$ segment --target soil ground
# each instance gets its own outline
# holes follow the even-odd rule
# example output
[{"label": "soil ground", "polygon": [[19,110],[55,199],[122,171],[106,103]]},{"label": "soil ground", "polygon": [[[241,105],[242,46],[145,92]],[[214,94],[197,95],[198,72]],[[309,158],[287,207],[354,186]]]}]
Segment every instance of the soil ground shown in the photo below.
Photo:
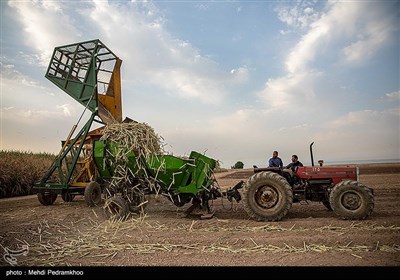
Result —
[{"label": "soil ground", "polygon": [[[6,249],[16,250],[28,245],[29,251],[13,257],[18,266],[136,266],[258,266],[262,267],[303,266],[324,267],[328,266],[363,267],[400,267],[400,163],[394,164],[376,164],[360,165],[360,181],[374,190],[375,206],[372,215],[365,220],[359,221],[340,220],[320,202],[295,203],[285,218],[278,222],[258,222],[250,219],[240,203],[230,202],[225,198],[214,200],[212,205],[216,212],[212,219],[202,220],[195,215],[186,216],[185,211],[191,204],[179,208],[163,197],[150,196],[145,216],[133,216],[122,222],[113,222],[107,219],[101,207],[88,208],[82,196],[75,197],[74,201],[66,203],[59,196],[53,206],[42,206],[35,196],[0,199],[0,216],[1,222],[0,233],[1,255],[0,266],[6,267],[11,265],[5,261]],[[222,190],[231,187],[241,180],[247,180],[253,173],[253,169],[243,169],[217,173],[216,178]]]}]

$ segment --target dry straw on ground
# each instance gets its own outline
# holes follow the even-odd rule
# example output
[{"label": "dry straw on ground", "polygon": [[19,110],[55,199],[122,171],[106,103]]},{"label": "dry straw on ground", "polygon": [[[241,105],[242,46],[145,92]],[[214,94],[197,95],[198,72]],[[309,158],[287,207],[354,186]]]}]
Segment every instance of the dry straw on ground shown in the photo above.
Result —
[{"label": "dry straw on ground", "polygon": [[[125,254],[130,251],[134,254],[152,254],[158,252],[172,253],[178,251],[182,253],[201,252],[205,254],[217,252],[240,254],[249,254],[257,252],[270,253],[294,253],[319,252],[339,252],[351,254],[355,257],[362,258],[358,253],[379,251],[383,252],[396,253],[400,251],[399,245],[383,244],[378,243],[367,245],[354,242],[328,244],[303,242],[303,245],[286,243],[278,244],[258,243],[251,238],[240,242],[233,240],[223,243],[216,241],[210,244],[198,243],[174,243],[170,241],[161,240],[155,243],[149,243],[139,237],[158,230],[187,231],[207,231],[211,229],[201,224],[195,225],[191,222],[173,228],[169,228],[159,222],[153,223],[147,222],[146,215],[124,221],[118,220],[107,220],[103,222],[98,222],[90,218],[84,218],[77,222],[71,222],[71,224],[50,224],[45,220],[41,221],[36,229],[29,230],[36,240],[30,244],[26,242],[22,242],[29,246],[30,254],[20,263],[24,265],[69,265],[68,261],[75,260],[75,264],[88,258],[93,265],[107,265],[120,253]],[[370,230],[399,231],[399,226],[379,226],[371,224],[353,225],[347,227],[327,227],[311,229],[306,229],[313,231],[345,231]],[[265,225],[261,227],[221,228],[215,227],[211,231],[274,231],[278,230],[287,231],[300,231],[305,229],[296,229],[295,225],[287,228]],[[80,231],[77,225],[83,223],[87,225],[86,230]],[[121,239],[121,235],[126,237]]]}]

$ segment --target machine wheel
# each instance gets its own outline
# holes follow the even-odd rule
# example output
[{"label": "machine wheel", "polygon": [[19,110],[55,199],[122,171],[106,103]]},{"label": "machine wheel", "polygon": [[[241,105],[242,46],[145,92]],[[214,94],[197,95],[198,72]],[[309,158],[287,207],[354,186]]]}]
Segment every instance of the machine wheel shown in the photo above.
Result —
[{"label": "machine wheel", "polygon": [[99,184],[97,182],[93,181],[89,183],[88,184],[85,188],[84,195],[85,200],[88,206],[92,207],[100,204],[102,199],[101,194],[101,188]]},{"label": "machine wheel", "polygon": [[126,200],[120,196],[115,196],[106,200],[105,206],[104,207],[106,214],[108,218],[116,219],[121,220],[119,219],[124,219],[128,216],[129,212],[129,206]]},{"label": "machine wheel", "polygon": [[72,202],[75,196],[74,194],[68,193],[63,193],[61,196],[64,202]]},{"label": "machine wheel", "polygon": [[260,172],[253,175],[249,178],[243,191],[243,204],[245,209],[249,216],[259,221],[279,221],[287,214],[291,207],[293,202],[293,195],[292,190],[286,179],[278,174],[271,172]]},{"label": "machine wheel", "polygon": [[46,206],[51,205],[54,203],[57,198],[57,194],[55,193],[47,193],[41,192],[37,194],[38,199],[41,204]]},{"label": "machine wheel", "polygon": [[324,200],[323,202],[322,200],[322,204],[330,211],[334,211],[333,210],[331,206],[329,201],[328,200]]},{"label": "machine wheel", "polygon": [[143,212],[147,205],[147,202],[144,194],[143,193],[139,191],[140,192],[135,192],[133,193],[128,201],[128,206],[130,211],[134,213],[141,214],[139,213]]},{"label": "machine wheel", "polygon": [[347,180],[339,183],[333,188],[329,198],[330,204],[333,210],[340,218],[348,220],[362,220],[368,217],[372,213],[374,206],[374,199],[372,190],[364,185],[356,181],[351,181]]}]

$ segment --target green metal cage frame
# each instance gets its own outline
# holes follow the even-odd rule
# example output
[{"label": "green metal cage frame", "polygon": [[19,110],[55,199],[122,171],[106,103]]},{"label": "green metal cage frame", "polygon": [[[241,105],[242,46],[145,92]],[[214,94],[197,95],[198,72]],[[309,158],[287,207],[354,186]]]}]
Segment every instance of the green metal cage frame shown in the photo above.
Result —
[{"label": "green metal cage frame", "polygon": [[[50,192],[61,193],[63,189],[68,189],[74,177],[74,173],[79,173],[76,168],[84,143],[93,121],[104,123],[103,121],[95,119],[99,114],[99,106],[105,108],[99,101],[99,95],[104,95],[108,93],[109,89],[113,87],[113,75],[118,64],[118,71],[121,62],[117,56],[99,40],[97,39],[57,47],[55,48],[45,75],[46,78],[73,98],[92,112],[89,118],[77,134],[73,135],[78,125],[74,125],[69,135],[62,146],[61,150],[47,172],[39,182],[33,188],[34,192],[41,192],[46,191]],[[56,172],[56,183],[52,174]]]}]

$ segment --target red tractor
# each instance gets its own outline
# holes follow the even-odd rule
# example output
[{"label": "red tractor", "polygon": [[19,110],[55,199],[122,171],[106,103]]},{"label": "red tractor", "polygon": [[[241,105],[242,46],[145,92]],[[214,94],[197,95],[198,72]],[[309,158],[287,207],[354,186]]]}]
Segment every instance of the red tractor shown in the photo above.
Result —
[{"label": "red tractor", "polygon": [[312,166],[298,167],[295,171],[293,175],[279,168],[254,168],[254,174],[246,182],[242,184],[243,189],[241,197],[243,201],[244,208],[249,215],[253,218],[260,221],[278,221],[285,217],[294,203],[304,201],[320,201],[330,210],[331,210],[341,218],[351,220],[361,220],[366,218],[372,213],[374,206],[374,201],[373,190],[359,182],[359,174],[358,167],[336,167],[314,166],[312,148],[313,143],[311,143],[310,148]]}]

